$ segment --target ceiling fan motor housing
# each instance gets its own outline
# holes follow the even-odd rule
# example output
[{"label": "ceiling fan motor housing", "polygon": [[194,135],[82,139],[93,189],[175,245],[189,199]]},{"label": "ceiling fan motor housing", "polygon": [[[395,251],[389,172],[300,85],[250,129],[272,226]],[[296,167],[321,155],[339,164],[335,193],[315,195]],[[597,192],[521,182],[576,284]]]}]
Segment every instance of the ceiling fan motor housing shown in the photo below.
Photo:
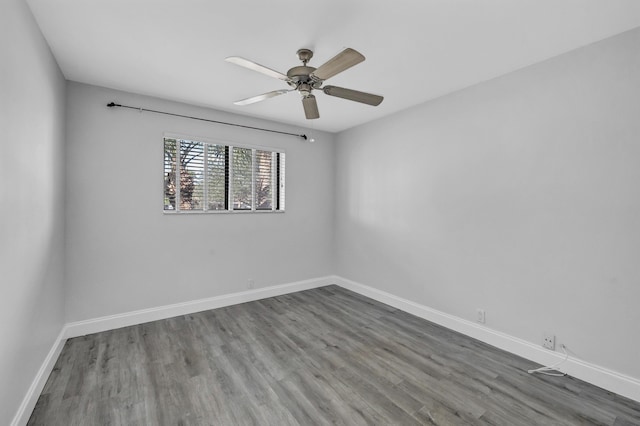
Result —
[{"label": "ceiling fan motor housing", "polygon": [[315,89],[319,88],[322,82],[314,80],[310,76],[311,73],[316,70],[316,68],[307,66],[297,66],[290,69],[287,74],[290,80],[290,85],[300,91],[307,90],[310,92],[311,89]]},{"label": "ceiling fan motor housing", "polygon": [[287,76],[291,79],[295,81],[305,82],[307,80],[311,80],[309,75],[317,69],[313,67],[303,66],[297,66],[292,68],[287,72]]}]

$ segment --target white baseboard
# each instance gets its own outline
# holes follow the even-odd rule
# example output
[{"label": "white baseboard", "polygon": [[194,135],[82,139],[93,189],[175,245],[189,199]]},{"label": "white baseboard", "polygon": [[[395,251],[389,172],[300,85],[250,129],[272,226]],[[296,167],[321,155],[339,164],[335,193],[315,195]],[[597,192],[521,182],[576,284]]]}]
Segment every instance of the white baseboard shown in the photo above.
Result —
[{"label": "white baseboard", "polygon": [[86,320],[68,323],[64,329],[64,338],[70,338],[115,329],[173,317],[248,302],[328,285],[333,283],[333,276],[324,277],[245,291],[208,298],[157,307],[107,316]]},{"label": "white baseboard", "polygon": [[[550,351],[532,343],[489,328],[480,324],[463,319],[428,307],[374,288],[335,275],[333,282],[342,287],[409,313],[479,340],[542,365],[552,365],[565,358],[562,354]],[[640,402],[640,380],[591,363],[570,357],[562,366],[562,371],[572,376],[610,391],[634,400]]]},{"label": "white baseboard", "polygon": [[19,426],[26,425],[34,409],[38,399],[63,348],[66,340],[64,336],[64,327],[63,330],[60,332],[36,375],[11,423],[11,426]]}]

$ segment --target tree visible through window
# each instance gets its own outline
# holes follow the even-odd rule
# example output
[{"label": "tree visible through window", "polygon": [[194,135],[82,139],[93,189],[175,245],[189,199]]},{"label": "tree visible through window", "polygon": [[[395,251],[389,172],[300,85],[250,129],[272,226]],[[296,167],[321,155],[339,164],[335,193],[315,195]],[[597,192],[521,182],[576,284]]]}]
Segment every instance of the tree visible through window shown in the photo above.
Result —
[{"label": "tree visible through window", "polygon": [[272,189],[273,183],[273,172],[274,155],[278,154],[266,151],[256,150],[255,153],[255,175],[256,209],[261,210],[271,210],[273,205]]},{"label": "tree visible through window", "polygon": [[251,210],[253,206],[252,199],[252,176],[253,172],[252,153],[252,149],[233,147],[233,178],[232,182],[233,194],[233,210]]},{"label": "tree visible through window", "polygon": [[179,139],[164,138],[164,211],[225,211],[234,210],[257,211],[284,211],[284,169],[285,153]]}]

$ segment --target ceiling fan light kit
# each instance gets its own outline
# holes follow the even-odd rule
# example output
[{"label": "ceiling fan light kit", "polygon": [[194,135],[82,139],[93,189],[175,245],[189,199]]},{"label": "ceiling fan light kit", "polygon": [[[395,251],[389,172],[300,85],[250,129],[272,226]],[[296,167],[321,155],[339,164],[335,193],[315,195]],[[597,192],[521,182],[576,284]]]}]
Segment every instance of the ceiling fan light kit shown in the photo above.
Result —
[{"label": "ceiling fan light kit", "polygon": [[241,57],[232,56],[225,59],[226,61],[286,82],[293,89],[285,90],[276,90],[234,102],[235,105],[248,105],[297,90],[301,95],[304,112],[307,119],[316,119],[320,116],[315,96],[311,94],[313,90],[320,90],[327,95],[375,106],[379,105],[384,100],[382,96],[335,86],[322,86],[324,81],[364,61],[365,57],[354,49],[347,48],[317,68],[306,65],[314,55],[310,49],[298,49],[297,54],[299,59],[304,65],[296,66],[288,70],[286,75]]}]

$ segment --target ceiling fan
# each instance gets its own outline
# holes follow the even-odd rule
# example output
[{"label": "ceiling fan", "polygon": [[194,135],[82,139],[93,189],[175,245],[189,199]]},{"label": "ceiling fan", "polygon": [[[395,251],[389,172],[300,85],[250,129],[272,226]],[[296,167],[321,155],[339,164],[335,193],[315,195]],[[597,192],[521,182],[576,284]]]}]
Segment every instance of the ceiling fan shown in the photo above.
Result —
[{"label": "ceiling fan", "polygon": [[319,119],[319,112],[315,96],[311,93],[314,89],[322,90],[325,94],[374,106],[378,105],[384,100],[382,96],[340,87],[328,85],[323,87],[324,81],[340,73],[365,60],[365,57],[354,49],[347,48],[325,63],[317,68],[306,66],[313,56],[313,51],[304,48],[297,51],[298,58],[304,65],[296,66],[288,70],[286,75],[241,57],[234,56],[226,57],[226,61],[264,74],[284,81],[293,88],[277,90],[234,102],[235,105],[247,105],[297,90],[301,94],[304,111],[307,119]]}]

